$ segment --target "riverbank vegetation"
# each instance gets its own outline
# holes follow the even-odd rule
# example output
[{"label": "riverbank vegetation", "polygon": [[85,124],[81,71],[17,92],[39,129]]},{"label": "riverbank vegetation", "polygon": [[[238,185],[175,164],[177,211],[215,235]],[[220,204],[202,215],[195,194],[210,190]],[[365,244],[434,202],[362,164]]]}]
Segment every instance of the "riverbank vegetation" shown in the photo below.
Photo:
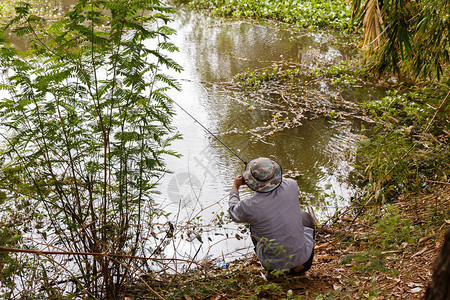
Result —
[{"label": "riverbank vegetation", "polygon": [[359,25],[364,27],[364,38],[363,45],[367,59],[366,63],[377,76],[388,74],[394,74],[402,82],[414,81],[420,78],[440,81],[442,75],[446,73],[448,83],[448,66],[450,62],[449,50],[450,42],[450,33],[449,29],[450,21],[447,13],[450,9],[450,1],[429,0],[416,3],[400,0],[390,0],[386,1],[370,0],[363,1],[359,0],[353,0],[353,11],[357,17]]}]

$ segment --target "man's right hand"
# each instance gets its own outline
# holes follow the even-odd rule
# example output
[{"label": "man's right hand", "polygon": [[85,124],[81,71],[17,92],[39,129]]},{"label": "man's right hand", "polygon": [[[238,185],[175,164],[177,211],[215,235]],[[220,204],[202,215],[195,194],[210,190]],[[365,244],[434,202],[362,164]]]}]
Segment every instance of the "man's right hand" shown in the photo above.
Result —
[{"label": "man's right hand", "polygon": [[244,184],[243,177],[240,175],[236,176],[235,178],[233,187],[237,189],[239,189],[240,186]]}]

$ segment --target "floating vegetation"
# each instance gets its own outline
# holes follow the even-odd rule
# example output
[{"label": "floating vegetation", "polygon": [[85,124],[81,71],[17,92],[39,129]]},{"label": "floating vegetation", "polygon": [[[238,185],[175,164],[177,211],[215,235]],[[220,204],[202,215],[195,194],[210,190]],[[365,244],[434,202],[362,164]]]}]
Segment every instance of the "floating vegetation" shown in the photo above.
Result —
[{"label": "floating vegetation", "polygon": [[235,95],[234,99],[251,111],[256,110],[265,112],[269,116],[262,126],[249,129],[233,129],[221,134],[240,133],[246,133],[251,135],[250,140],[255,141],[267,142],[267,138],[275,135],[284,130],[301,126],[305,122],[318,118],[324,117],[335,123],[346,122],[355,118],[370,122],[372,121],[364,112],[351,93],[354,89],[370,89],[376,85],[372,82],[364,81],[368,76],[361,71],[353,71],[350,63],[346,62],[337,66],[312,70],[294,62],[281,61],[274,64],[272,68],[259,69],[237,74],[233,83],[223,86],[224,90],[234,91]]},{"label": "floating vegetation", "polygon": [[327,1],[323,0],[307,1],[300,1],[296,0],[288,1],[265,1],[243,0],[194,0],[189,3],[194,7],[211,10],[214,14],[226,17],[261,19],[260,18],[275,20],[305,28],[332,28],[342,30],[352,29],[353,25],[351,17],[351,6],[345,1]]}]

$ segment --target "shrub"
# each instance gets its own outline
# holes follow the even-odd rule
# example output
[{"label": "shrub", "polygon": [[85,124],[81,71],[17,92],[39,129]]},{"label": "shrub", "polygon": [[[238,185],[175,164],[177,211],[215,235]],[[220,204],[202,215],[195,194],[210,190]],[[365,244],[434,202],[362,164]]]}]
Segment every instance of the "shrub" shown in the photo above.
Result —
[{"label": "shrub", "polygon": [[[119,297],[121,289],[137,267],[134,255],[150,256],[152,246],[144,237],[150,234],[152,220],[159,212],[153,205],[152,192],[164,169],[162,154],[175,154],[166,149],[177,135],[171,133],[170,120],[172,113],[170,101],[164,92],[171,88],[178,88],[175,82],[160,72],[162,66],[180,71],[181,67],[163,53],[178,50],[167,40],[174,31],[165,24],[170,20],[166,15],[173,11],[156,0],[81,0],[60,20],[49,24],[44,19],[30,14],[30,5],[25,3],[16,8],[16,16],[8,25],[6,29],[29,40],[30,48],[26,54],[18,53],[4,38],[0,50],[0,66],[6,71],[1,87],[10,93],[0,101],[0,115],[4,145],[1,150],[0,189],[4,196],[1,206],[4,214],[20,211],[26,218],[12,220],[25,237],[16,246],[39,250],[50,249],[77,254],[72,256],[51,257],[47,255],[35,261],[34,269],[28,272],[18,270],[13,276],[20,277],[21,285],[10,286],[11,292],[29,296],[32,290],[39,297],[66,294],[78,297],[82,295],[112,299]],[[148,39],[154,39],[154,48],[146,47]]]},{"label": "shrub", "polygon": [[365,104],[366,113],[375,119],[376,124],[368,130],[368,136],[359,143],[358,148],[356,172],[361,180],[362,184],[366,186],[364,191],[369,195],[383,202],[393,198],[399,193],[409,191],[420,192],[427,188],[430,182],[437,181],[445,181],[450,165],[448,154],[448,135],[446,131],[445,94],[446,90],[437,90],[418,89],[409,93],[401,94],[395,92],[391,93],[380,101],[369,102]]}]

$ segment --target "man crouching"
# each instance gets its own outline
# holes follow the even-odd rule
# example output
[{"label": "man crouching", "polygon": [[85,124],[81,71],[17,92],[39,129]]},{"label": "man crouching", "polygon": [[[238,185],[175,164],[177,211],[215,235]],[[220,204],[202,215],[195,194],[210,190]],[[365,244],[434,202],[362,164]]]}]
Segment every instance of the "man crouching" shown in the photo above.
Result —
[{"label": "man crouching", "polygon": [[[257,257],[267,271],[288,269],[290,274],[300,275],[311,268],[314,254],[314,222],[312,217],[309,213],[301,211],[299,203],[299,188],[295,180],[282,177],[282,169],[278,163],[268,158],[260,157],[250,161],[242,175],[235,178],[233,187],[230,193],[229,204],[229,212],[233,221],[240,223],[249,223],[251,235]],[[239,187],[244,183],[255,192],[251,197],[241,200],[239,196]]]}]

